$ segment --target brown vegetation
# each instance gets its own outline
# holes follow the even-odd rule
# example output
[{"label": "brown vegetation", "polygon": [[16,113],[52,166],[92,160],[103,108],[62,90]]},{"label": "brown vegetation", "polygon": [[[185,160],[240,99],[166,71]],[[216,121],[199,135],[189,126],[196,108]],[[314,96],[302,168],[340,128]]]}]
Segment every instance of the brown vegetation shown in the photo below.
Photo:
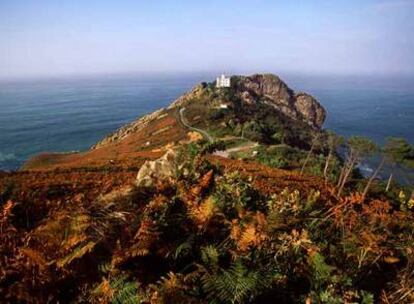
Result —
[{"label": "brown vegetation", "polygon": [[[69,171],[28,172],[2,174],[1,185],[15,185],[2,193],[1,226],[0,294],[5,303],[87,302],[95,303],[265,303],[271,300],[281,303],[307,302],[312,303],[397,303],[411,303],[414,298],[412,270],[413,252],[412,243],[413,215],[410,209],[385,200],[369,200],[362,204],[360,194],[347,195],[338,200],[325,185],[324,179],[267,167],[256,163],[224,159],[219,157],[183,154],[181,171],[175,181],[159,183],[149,188],[132,186],[134,171],[90,172]],[[58,188],[63,193],[53,193]]]},{"label": "brown vegetation", "polygon": [[[79,168],[86,167],[91,168],[108,167],[112,166],[126,168],[139,168],[146,160],[158,158],[164,154],[166,145],[171,144],[179,144],[180,142],[189,140],[188,130],[183,127],[177,119],[177,115],[174,110],[170,110],[166,116],[152,122],[141,130],[132,133],[120,141],[115,141],[98,148],[79,153],[60,154],[52,153],[44,153],[37,156],[28,161],[23,167],[24,170],[49,170],[67,168]],[[191,134],[191,139],[195,136]]]}]

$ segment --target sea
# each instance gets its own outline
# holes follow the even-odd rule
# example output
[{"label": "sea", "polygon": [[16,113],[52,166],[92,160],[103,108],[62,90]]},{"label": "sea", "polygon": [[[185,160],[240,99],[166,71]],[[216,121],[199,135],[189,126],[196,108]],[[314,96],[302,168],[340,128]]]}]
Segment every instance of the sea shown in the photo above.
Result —
[{"label": "sea", "polygon": [[[0,81],[0,170],[17,170],[29,158],[41,152],[58,152],[85,151],[98,141],[121,126],[157,109],[167,106],[178,97],[202,81],[213,81],[216,75],[212,73],[186,73],[184,74],[142,75],[120,75],[72,77],[49,79]],[[324,127],[344,136],[360,135],[369,137],[380,145],[390,136],[404,137],[409,143],[414,144],[414,77],[396,76],[323,76],[291,74],[278,74],[294,91],[303,91],[313,95],[327,109],[327,117]]]}]

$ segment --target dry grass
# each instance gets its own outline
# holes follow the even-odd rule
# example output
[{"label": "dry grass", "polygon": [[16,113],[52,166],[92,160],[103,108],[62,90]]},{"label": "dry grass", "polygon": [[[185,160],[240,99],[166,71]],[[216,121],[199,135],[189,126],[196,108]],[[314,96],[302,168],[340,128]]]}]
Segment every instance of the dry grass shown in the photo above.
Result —
[{"label": "dry grass", "polygon": [[[37,156],[28,161],[22,168],[26,170],[45,170],[64,169],[87,167],[93,167],[97,168],[105,166],[115,166],[125,168],[136,167],[140,167],[146,160],[159,158],[164,152],[164,147],[169,143],[175,143],[188,140],[188,130],[181,125],[177,120],[174,111],[170,110],[167,115],[150,123],[143,129],[137,132],[129,134],[126,138],[118,142],[116,141],[108,144],[100,148],[79,153],[58,154],[54,153],[44,153]],[[157,136],[150,136],[155,134]]]}]

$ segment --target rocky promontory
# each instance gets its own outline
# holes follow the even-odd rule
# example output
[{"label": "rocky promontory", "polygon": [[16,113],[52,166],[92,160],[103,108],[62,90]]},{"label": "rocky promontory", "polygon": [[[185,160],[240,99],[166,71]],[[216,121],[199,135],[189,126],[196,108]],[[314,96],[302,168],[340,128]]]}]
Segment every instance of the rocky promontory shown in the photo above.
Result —
[{"label": "rocky promontory", "polygon": [[[231,87],[226,89],[244,103],[248,105],[256,105],[260,103],[265,103],[272,106],[275,109],[293,120],[302,121],[315,128],[321,128],[326,117],[326,111],[316,99],[307,93],[301,92],[295,92],[284,82],[277,75],[267,74],[255,74],[251,76],[231,76]],[[198,85],[190,91],[177,99],[169,108],[181,107],[190,103],[201,97],[207,88],[202,85]]]},{"label": "rocky promontory", "polygon": [[248,103],[260,102],[261,101],[269,104],[287,116],[295,120],[301,120],[313,127],[317,128],[321,128],[326,116],[326,111],[315,98],[308,94],[302,92],[296,93],[284,82],[277,76],[270,74],[256,74],[251,76],[239,76],[233,77],[234,81],[233,87],[242,100]]},{"label": "rocky promontory", "polygon": [[160,156],[170,148],[192,140],[193,136],[190,131],[200,130],[205,134],[209,134],[210,139],[231,138],[244,138],[251,141],[266,144],[285,144],[303,149],[309,148],[313,132],[320,132],[326,116],[326,111],[315,98],[308,94],[294,91],[277,76],[269,74],[257,74],[249,76],[231,76],[231,87],[218,88],[215,82],[205,82],[197,85],[192,89],[175,100],[169,107],[163,108],[143,116],[115,131],[98,142],[85,152],[65,154],[45,153],[31,159],[24,165],[24,169],[65,168],[115,165],[125,167],[136,165],[142,165],[146,160],[153,159]]}]

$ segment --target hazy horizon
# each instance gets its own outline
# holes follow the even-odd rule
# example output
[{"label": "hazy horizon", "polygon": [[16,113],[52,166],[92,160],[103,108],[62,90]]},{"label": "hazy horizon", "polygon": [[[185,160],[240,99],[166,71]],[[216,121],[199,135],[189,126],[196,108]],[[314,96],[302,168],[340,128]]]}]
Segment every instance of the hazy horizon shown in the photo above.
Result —
[{"label": "hazy horizon", "polygon": [[212,1],[200,3],[193,1],[161,1],[146,3],[128,0],[116,1],[42,1],[2,0],[0,6],[0,79],[52,78],[103,75],[182,73],[204,73],[209,74],[220,71],[232,74],[262,72],[293,73],[328,75],[414,75],[414,0],[323,1],[299,1],[295,4],[276,1],[259,0],[255,1]]},{"label": "hazy horizon", "polygon": [[319,79],[330,79],[333,81],[342,79],[356,82],[361,81],[369,81],[373,80],[382,81],[390,81],[394,83],[408,84],[410,85],[414,84],[414,74],[402,73],[389,74],[367,73],[329,73],[305,72],[274,70],[269,71],[261,70],[220,71],[178,71],[156,72],[121,72],[115,73],[111,72],[91,73],[81,73],[54,75],[38,75],[26,76],[24,75],[16,77],[0,78],[0,84],[26,83],[30,84],[54,82],[72,82],[101,80],[114,81],[130,80],[143,81],[154,81],[164,79],[170,79],[191,78],[195,80],[194,85],[201,82],[215,81],[216,77],[223,73],[229,76],[250,76],[256,74],[272,74],[278,76],[284,81],[288,81],[293,78],[299,78],[308,79],[312,78]]}]

